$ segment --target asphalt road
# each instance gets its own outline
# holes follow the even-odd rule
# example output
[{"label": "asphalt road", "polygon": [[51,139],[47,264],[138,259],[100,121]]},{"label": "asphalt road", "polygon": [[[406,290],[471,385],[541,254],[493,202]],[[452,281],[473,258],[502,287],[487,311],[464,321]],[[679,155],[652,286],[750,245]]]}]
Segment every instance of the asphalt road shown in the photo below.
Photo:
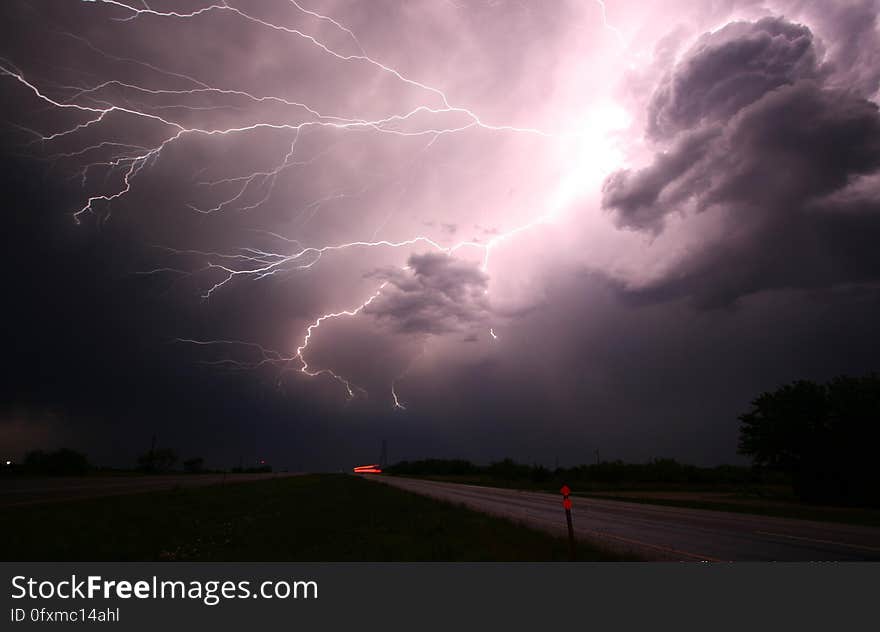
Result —
[{"label": "asphalt road", "polygon": [[[613,550],[632,553],[648,559],[694,561],[836,561],[880,560],[880,529],[849,525],[695,509],[671,507],[588,498],[572,497],[572,515],[576,537],[597,543]],[[368,475],[364,477],[420,494],[460,504],[482,512],[503,517],[559,535],[567,534],[561,495],[393,477]]]},{"label": "asphalt road", "polygon": [[102,476],[47,478],[18,478],[0,479],[0,508],[20,506],[144,492],[167,490],[175,488],[198,487],[227,482],[243,482],[263,480],[279,476],[289,476],[294,474],[282,473],[260,473],[256,474],[197,474],[185,475],[181,474],[146,476]]}]

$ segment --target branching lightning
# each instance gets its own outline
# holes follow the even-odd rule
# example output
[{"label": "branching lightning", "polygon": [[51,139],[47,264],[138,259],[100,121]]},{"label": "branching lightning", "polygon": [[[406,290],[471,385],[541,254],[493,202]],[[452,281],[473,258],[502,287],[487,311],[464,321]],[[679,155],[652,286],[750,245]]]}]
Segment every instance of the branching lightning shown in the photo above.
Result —
[{"label": "branching lightning", "polygon": [[[117,23],[148,19],[186,21],[205,19],[208,15],[224,13],[258,28],[294,37],[340,63],[363,65],[421,93],[427,98],[423,103],[375,119],[338,112],[322,112],[309,104],[270,94],[258,94],[228,86],[216,86],[193,75],[174,72],[143,60],[112,55],[79,35],[64,33],[107,60],[134,63],[159,77],[174,81],[174,87],[155,87],[113,77],[86,85],[43,85],[27,76],[10,61],[0,58],[0,76],[12,80],[46,106],[72,115],[77,119],[64,129],[43,133],[31,130],[35,143],[46,147],[99,130],[113,117],[123,117],[147,124],[159,138],[156,143],[130,143],[108,138],[74,150],[49,153],[51,160],[80,161],[76,174],[85,186],[92,173],[118,174],[119,185],[90,195],[71,214],[77,224],[89,213],[106,221],[113,205],[128,196],[140,175],[161,159],[169,147],[191,137],[210,139],[243,135],[266,129],[291,134],[292,138],[281,160],[267,168],[235,176],[197,182],[200,188],[227,192],[215,204],[188,204],[190,211],[207,216],[232,211],[255,211],[273,197],[277,181],[286,170],[308,165],[321,156],[300,157],[300,142],[308,129],[324,129],[341,133],[356,131],[403,137],[426,137],[426,149],[444,135],[467,133],[472,130],[553,138],[561,135],[535,128],[489,123],[471,109],[455,103],[443,90],[415,79],[368,54],[354,31],[337,19],[308,8],[295,0],[285,1],[301,15],[328,25],[347,40],[347,52],[295,27],[270,21],[224,1],[186,12],[153,10],[145,1],[136,6],[120,0],[80,0],[84,3],[104,6],[118,12]],[[214,280],[202,296],[207,300],[237,279],[259,280],[278,274],[309,270],[326,256],[339,251],[355,249],[397,249],[418,246],[450,255],[464,249],[475,249],[481,256],[480,268],[487,272],[493,250],[503,243],[552,220],[563,204],[551,203],[529,221],[483,241],[463,240],[448,246],[424,234],[398,241],[375,239],[307,246],[280,234],[266,233],[284,246],[275,252],[249,246],[232,252],[188,250],[156,246],[171,256],[196,256],[206,263],[192,270],[171,266],[156,267],[141,274],[213,275]],[[271,366],[283,371],[292,367],[308,377],[328,376],[342,385],[349,399],[367,391],[330,368],[312,368],[305,356],[320,326],[335,319],[356,317],[381,296],[389,281],[385,281],[366,297],[357,299],[351,307],[319,315],[307,326],[295,351],[286,354],[249,341],[177,339],[180,344],[234,348],[257,355],[254,361],[223,359],[206,363],[241,371]],[[288,121],[254,120],[231,127],[188,125],[186,117],[207,109],[221,109],[240,102],[255,106],[270,105],[285,111]],[[365,189],[332,191],[300,208],[297,221],[302,225],[315,216],[323,205],[348,197],[364,195]],[[411,370],[418,357],[392,381],[390,389],[394,408],[406,410],[395,387]],[[604,27],[622,43],[622,32],[608,24],[605,3],[598,0]],[[136,98],[172,99],[172,105],[138,105]],[[190,105],[187,99],[215,98],[222,106]],[[492,342],[500,339],[493,327],[488,332]]]}]

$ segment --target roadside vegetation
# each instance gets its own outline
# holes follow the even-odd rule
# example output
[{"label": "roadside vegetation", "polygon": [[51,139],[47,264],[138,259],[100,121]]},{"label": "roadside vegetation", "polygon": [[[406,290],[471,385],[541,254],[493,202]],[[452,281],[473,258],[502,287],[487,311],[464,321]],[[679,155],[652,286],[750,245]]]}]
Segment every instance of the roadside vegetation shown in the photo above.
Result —
[{"label": "roadside vegetation", "polygon": [[[508,521],[348,475],[328,474],[288,477],[248,483],[229,483],[202,488],[138,494],[5,509],[0,526],[0,559],[7,561],[404,561],[551,561],[568,559],[567,541]],[[620,560],[620,557],[580,543],[577,554],[581,561]]]},{"label": "roadside vegetation", "polygon": [[551,470],[543,466],[519,464],[509,458],[483,467],[464,460],[426,460],[399,463],[385,469],[390,474],[481,485],[557,492],[562,485],[569,485],[575,494],[656,504],[880,526],[880,472],[874,454],[880,441],[880,376],[873,374],[861,377],[838,377],[824,384],[801,380],[755,397],[749,410],[740,416],[739,453],[753,458],[751,467],[726,465],[707,468],[684,464],[671,459],[657,459],[641,465],[614,461]]}]

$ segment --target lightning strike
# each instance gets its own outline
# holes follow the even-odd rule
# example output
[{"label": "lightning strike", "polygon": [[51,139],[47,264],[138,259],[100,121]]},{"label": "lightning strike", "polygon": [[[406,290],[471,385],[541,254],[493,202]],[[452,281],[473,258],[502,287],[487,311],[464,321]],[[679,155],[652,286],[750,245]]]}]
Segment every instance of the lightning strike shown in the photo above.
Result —
[{"label": "lightning strike", "polygon": [[396,392],[396,381],[393,381],[391,387],[391,392],[393,400],[393,408],[406,411],[406,406],[400,401]]},{"label": "lightning strike", "polygon": [[[305,167],[321,158],[321,153],[307,158],[299,156],[303,134],[311,129],[343,133],[364,132],[401,137],[428,137],[427,150],[442,136],[480,130],[496,133],[527,134],[549,139],[561,136],[537,128],[488,123],[471,109],[454,103],[442,89],[420,81],[369,55],[354,31],[338,20],[308,8],[295,0],[286,0],[299,14],[323,22],[345,36],[355,52],[345,52],[298,28],[266,20],[224,1],[185,12],[153,10],[146,2],[137,7],[120,0],[80,0],[124,13],[113,21],[126,22],[145,19],[190,21],[222,12],[261,29],[292,36],[340,63],[366,66],[424,94],[430,101],[373,119],[339,112],[326,113],[306,103],[271,94],[258,94],[228,86],[216,86],[191,74],[177,72],[139,59],[117,56],[92,44],[88,39],[72,33],[65,34],[108,61],[138,65],[160,77],[187,82],[190,88],[153,87],[118,78],[105,79],[89,85],[39,86],[8,60],[0,58],[0,76],[14,80],[42,104],[79,118],[65,128],[44,133],[33,131],[35,144],[49,146],[94,132],[99,134],[113,116],[128,117],[153,127],[162,139],[152,145],[106,138],[77,149],[49,154],[52,160],[74,160],[97,156],[77,171],[84,187],[92,171],[104,169],[107,178],[118,173],[119,186],[89,195],[72,216],[78,225],[86,213],[97,214],[98,204],[106,210],[101,220],[109,219],[111,206],[127,197],[141,173],[160,160],[166,149],[191,137],[218,139],[265,130],[292,134],[286,153],[271,167],[240,175],[197,182],[197,186],[210,190],[226,188],[229,192],[212,205],[188,204],[188,208],[199,215],[254,211],[270,201],[279,178],[286,170]],[[304,247],[295,239],[276,233],[265,234],[296,248],[285,253],[245,247],[231,253],[155,246],[172,257],[198,257],[205,263],[192,270],[169,265],[145,271],[141,274],[215,275],[215,279],[202,296],[206,300],[238,278],[258,280],[282,273],[310,270],[331,253],[352,249],[403,248],[421,246],[450,256],[465,248],[481,252],[481,270],[487,273],[492,251],[506,241],[554,220],[566,200],[557,198],[532,219],[482,242],[471,239],[445,245],[425,234],[401,240],[374,239]],[[326,321],[357,317],[384,292],[388,280],[351,308],[321,314],[309,324],[292,356],[248,341],[177,339],[177,343],[215,347],[232,347],[257,353],[256,360],[248,362],[220,358],[207,364],[241,370],[299,365],[298,372],[310,377],[328,376],[343,386],[349,400],[365,390],[330,368],[312,368],[305,356],[314,335]],[[175,109],[187,114],[236,106],[236,102],[285,108],[289,121],[255,120],[227,127],[190,125]],[[332,192],[300,208],[298,220],[301,225],[311,220],[324,204],[364,194],[364,190]],[[171,105],[137,106],[129,96],[178,99]],[[396,383],[408,373],[413,364],[390,384],[394,409],[406,410],[396,391]],[[604,26],[623,44],[622,33],[608,23],[605,2],[598,0]],[[228,104],[208,107],[188,102],[206,97],[229,100]],[[493,329],[488,330],[493,341],[499,339]]]},{"label": "lightning strike", "polygon": [[604,0],[594,0],[599,5],[602,17],[603,27],[614,35],[622,48],[625,44],[623,34],[620,30],[609,23],[607,16],[607,8]]}]

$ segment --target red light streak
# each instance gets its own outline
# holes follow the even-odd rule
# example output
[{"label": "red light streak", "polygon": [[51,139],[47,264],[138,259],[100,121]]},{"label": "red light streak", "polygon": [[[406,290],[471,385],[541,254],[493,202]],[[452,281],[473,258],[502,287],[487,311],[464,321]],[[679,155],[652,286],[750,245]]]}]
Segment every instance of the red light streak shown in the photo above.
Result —
[{"label": "red light streak", "polygon": [[354,473],[382,473],[382,470],[378,464],[369,464],[371,465],[366,465],[354,467],[353,470]]}]

